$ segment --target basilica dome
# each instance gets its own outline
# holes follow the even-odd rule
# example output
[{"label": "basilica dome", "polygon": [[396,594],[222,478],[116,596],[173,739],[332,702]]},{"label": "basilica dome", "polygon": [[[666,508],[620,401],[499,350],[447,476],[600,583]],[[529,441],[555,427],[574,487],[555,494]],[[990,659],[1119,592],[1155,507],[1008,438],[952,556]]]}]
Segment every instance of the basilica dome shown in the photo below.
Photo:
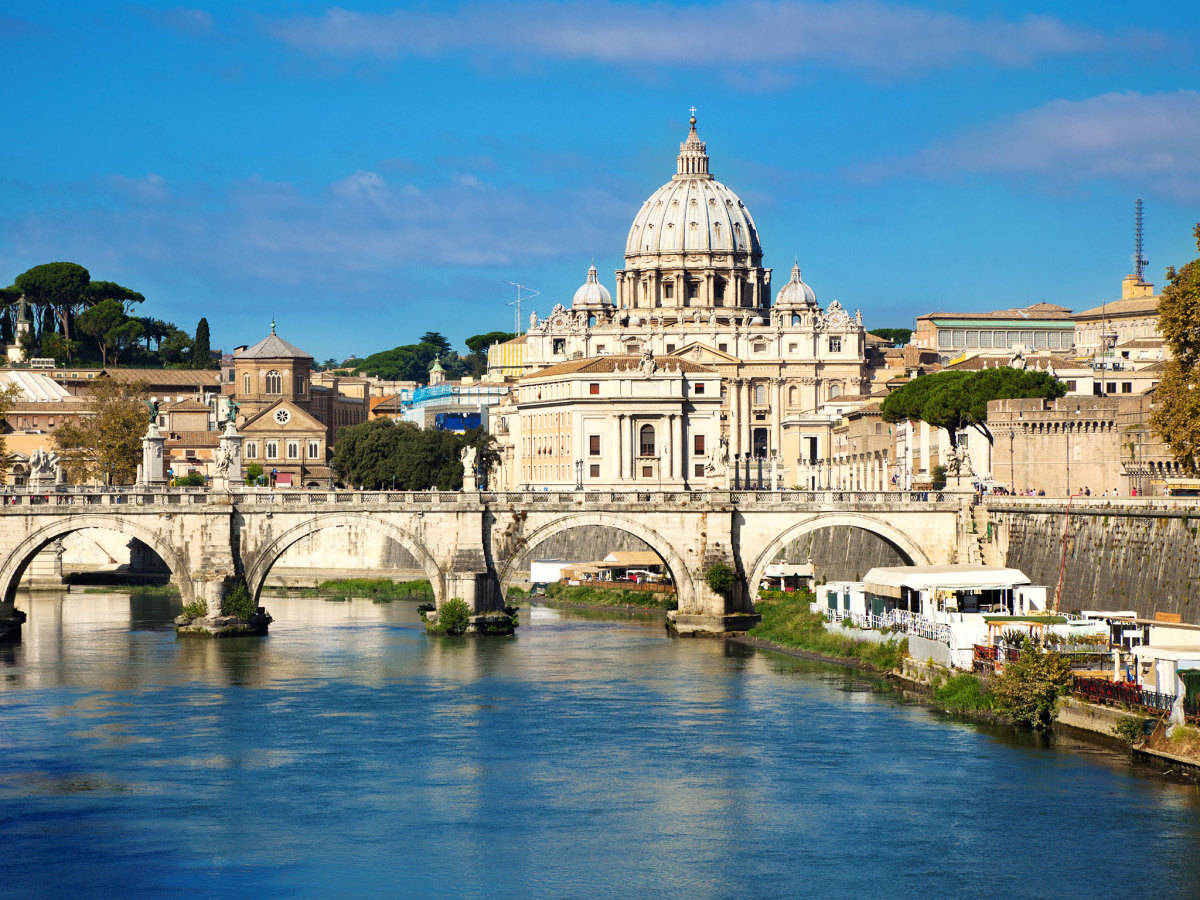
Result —
[{"label": "basilica dome", "polygon": [[800,269],[797,262],[793,267],[790,279],[780,290],[777,295],[775,304],[777,308],[812,307],[817,306],[817,298],[814,290],[802,280]]},{"label": "basilica dome", "polygon": [[593,263],[589,268],[586,282],[578,288],[573,297],[572,309],[590,309],[611,308],[613,305],[610,293],[603,285],[599,283],[597,270]]},{"label": "basilica dome", "polygon": [[760,263],[762,251],[757,231],[749,211],[736,194],[709,173],[706,146],[698,137],[693,116],[687,139],[680,146],[676,175],[645,201],[635,218],[627,238],[626,259],[632,264],[640,255],[653,257],[663,254],[730,254],[754,265]]}]

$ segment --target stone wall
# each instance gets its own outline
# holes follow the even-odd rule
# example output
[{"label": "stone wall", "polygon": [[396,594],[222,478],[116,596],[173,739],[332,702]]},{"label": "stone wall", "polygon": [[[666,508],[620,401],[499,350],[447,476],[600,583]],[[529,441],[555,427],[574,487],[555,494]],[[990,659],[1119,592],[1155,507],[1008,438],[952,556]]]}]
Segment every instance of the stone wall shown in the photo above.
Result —
[{"label": "stone wall", "polygon": [[782,558],[783,562],[803,564],[811,558],[814,564],[815,578],[819,581],[859,581],[872,567],[906,565],[910,563],[897,548],[881,537],[863,529],[850,526],[834,526],[815,530],[791,542],[785,547]]},{"label": "stone wall", "polygon": [[[1086,609],[1132,609],[1151,619],[1157,611],[1180,613],[1184,622],[1200,624],[1200,508],[1170,513],[1133,510],[1105,510],[1072,511],[1060,608],[1067,611]],[[992,512],[993,522],[1000,524],[1000,547],[1006,547],[1005,563],[1024,572],[1035,583],[1049,586],[1048,599],[1052,602],[1062,560],[1065,512]]]},{"label": "stone wall", "polygon": [[529,568],[531,559],[563,559],[581,562],[598,561],[613,551],[654,551],[653,547],[633,534],[616,528],[603,526],[586,526],[571,529],[553,536],[535,546],[532,550],[521,557],[514,569],[518,581],[528,578]]}]

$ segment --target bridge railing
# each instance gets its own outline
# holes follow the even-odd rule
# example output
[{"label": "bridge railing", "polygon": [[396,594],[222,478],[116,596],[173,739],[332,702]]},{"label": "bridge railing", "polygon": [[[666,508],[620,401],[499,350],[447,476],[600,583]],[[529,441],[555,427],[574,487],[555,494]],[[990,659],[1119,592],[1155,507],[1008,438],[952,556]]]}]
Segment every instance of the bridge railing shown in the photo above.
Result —
[{"label": "bridge railing", "polygon": [[313,490],[238,487],[229,492],[211,491],[204,487],[158,487],[130,486],[108,487],[72,486],[49,490],[9,489],[0,495],[4,507],[150,505],[174,507],[209,503],[212,497],[230,496],[239,504],[290,507],[370,507],[374,508],[511,506],[584,507],[615,505],[648,505],[673,508],[702,507],[817,509],[841,506],[854,507],[956,506],[962,497],[952,493],[928,491],[682,491],[636,490],[523,491],[510,492]]}]

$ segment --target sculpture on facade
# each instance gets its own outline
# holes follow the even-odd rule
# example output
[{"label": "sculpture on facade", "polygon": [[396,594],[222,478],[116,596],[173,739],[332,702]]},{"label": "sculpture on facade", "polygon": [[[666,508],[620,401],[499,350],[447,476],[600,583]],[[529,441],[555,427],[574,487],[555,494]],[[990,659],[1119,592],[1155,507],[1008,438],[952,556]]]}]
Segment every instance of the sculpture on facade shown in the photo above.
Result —
[{"label": "sculpture on facade", "polygon": [[654,375],[657,367],[651,348],[645,347],[642,352],[639,368],[643,376],[648,378]]},{"label": "sculpture on facade", "polygon": [[215,470],[217,475],[222,478],[227,476],[233,461],[233,452],[231,447],[227,445],[223,445],[218,448],[215,457]]}]

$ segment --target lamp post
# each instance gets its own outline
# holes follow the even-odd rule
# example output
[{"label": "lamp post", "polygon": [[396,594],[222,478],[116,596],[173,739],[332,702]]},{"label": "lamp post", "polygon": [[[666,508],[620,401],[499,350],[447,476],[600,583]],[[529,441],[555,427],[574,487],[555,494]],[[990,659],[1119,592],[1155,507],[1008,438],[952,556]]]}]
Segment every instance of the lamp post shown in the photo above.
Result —
[{"label": "lamp post", "polygon": [[575,490],[583,490],[583,468],[584,464],[582,459],[575,461],[576,479],[576,483]]}]

